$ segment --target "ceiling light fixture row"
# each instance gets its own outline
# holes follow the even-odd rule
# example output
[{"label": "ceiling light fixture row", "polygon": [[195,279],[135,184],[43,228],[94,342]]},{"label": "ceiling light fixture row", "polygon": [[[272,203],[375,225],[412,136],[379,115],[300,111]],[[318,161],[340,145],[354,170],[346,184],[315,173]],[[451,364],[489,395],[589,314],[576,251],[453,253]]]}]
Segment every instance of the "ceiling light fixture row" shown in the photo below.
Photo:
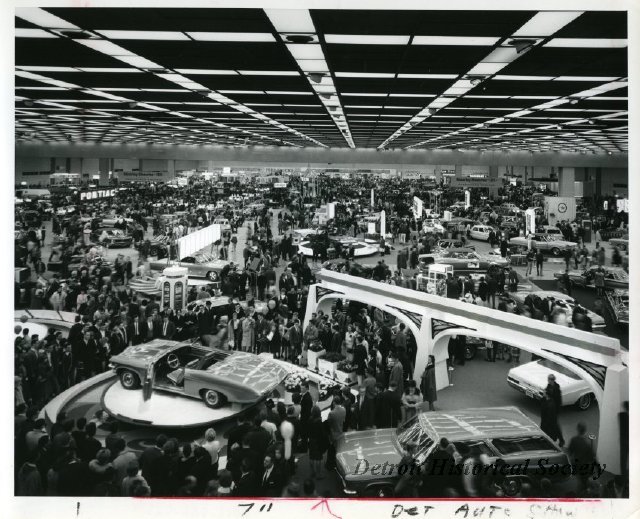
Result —
[{"label": "ceiling light fixture row", "polygon": [[[497,47],[479,63],[471,69],[428,105],[427,109],[431,108],[437,110],[446,107],[458,98],[462,97],[472,89],[523,55],[537,45],[582,14],[582,12],[538,12],[501,45]],[[408,123],[400,128],[378,147],[383,148],[414,126]],[[422,115],[418,114],[413,120],[417,123],[422,122]],[[433,115],[429,112],[427,116]]]},{"label": "ceiling light fixture row", "polygon": [[324,106],[343,136],[350,148],[355,148],[355,144],[331,75],[312,19],[308,9],[265,9],[266,14],[290,53],[306,77],[310,85]]},{"label": "ceiling light fixture row", "polygon": [[[136,31],[98,31],[99,35],[94,33],[90,39],[75,39],[67,32],[60,32],[60,36],[69,38],[83,45],[162,78],[177,84],[183,89],[187,89],[199,93],[210,93],[210,89],[161,66],[107,40],[103,40],[100,36],[113,36],[123,39],[159,39],[150,37],[150,35],[130,34]],[[64,29],[73,30],[79,29],[71,24],[63,25],[67,23],[56,17],[51,18],[47,12],[41,9],[29,9],[22,14],[33,20],[39,20],[46,24],[44,28],[53,29],[62,25]],[[220,94],[214,93],[219,97],[215,100],[259,119],[273,121],[265,116]],[[293,133],[300,138],[313,142],[322,147],[327,147],[318,141],[296,130],[273,120],[274,125],[289,132]],[[70,88],[79,88],[78,86],[55,80],[47,80],[48,84]],[[192,116],[178,112],[168,112],[182,118],[192,118]],[[144,107],[160,111],[166,111],[164,109],[148,105]],[[15,74],[26,77],[31,73],[22,71]],[[115,100],[127,100],[118,96],[108,96]],[[217,39],[208,41],[230,41]],[[231,33],[216,33],[220,34],[233,34]],[[277,140],[270,137],[266,138]]]}]

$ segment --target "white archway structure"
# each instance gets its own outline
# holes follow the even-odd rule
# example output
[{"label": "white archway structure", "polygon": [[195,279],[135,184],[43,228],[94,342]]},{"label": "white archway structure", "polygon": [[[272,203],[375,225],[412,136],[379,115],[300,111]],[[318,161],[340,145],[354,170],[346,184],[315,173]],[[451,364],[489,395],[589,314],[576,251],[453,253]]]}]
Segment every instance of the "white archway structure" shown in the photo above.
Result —
[{"label": "white archway structure", "polygon": [[317,284],[310,286],[304,325],[306,326],[311,315],[324,300],[343,298],[374,306],[402,320],[414,334],[418,345],[414,375],[417,380],[426,366],[428,355],[434,355],[436,362],[436,379],[439,390],[449,385],[446,364],[448,338],[452,335],[461,334],[494,340],[516,346],[561,365],[575,373],[588,383],[599,404],[599,426],[598,459],[607,465],[607,470],[619,474],[620,466],[618,416],[622,402],[629,399],[627,359],[617,339],[499,311],[400,287],[326,270],[316,273]]}]

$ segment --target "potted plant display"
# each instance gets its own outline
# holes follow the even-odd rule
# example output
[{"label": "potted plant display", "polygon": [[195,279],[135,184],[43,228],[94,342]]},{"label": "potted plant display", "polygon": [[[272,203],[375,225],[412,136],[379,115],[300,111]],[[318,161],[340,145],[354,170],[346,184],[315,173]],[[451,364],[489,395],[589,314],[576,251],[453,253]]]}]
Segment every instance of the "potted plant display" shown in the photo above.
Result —
[{"label": "potted plant display", "polygon": [[284,403],[288,405],[293,403],[292,397],[295,392],[299,393],[301,390],[301,385],[304,381],[308,381],[307,375],[302,372],[295,372],[290,374],[285,378],[284,383],[285,392],[284,397]]},{"label": "potted plant display", "polygon": [[335,378],[335,373],[338,363],[344,360],[344,357],[340,353],[334,352],[325,353],[322,357],[318,359],[318,372],[323,375],[331,378]]},{"label": "potted plant display", "polygon": [[335,374],[335,378],[341,383],[349,385],[354,383],[357,381],[356,372],[356,366],[348,360],[343,360],[337,364]]},{"label": "potted plant display", "polygon": [[322,343],[319,341],[313,341],[309,346],[307,353],[307,367],[312,370],[318,370],[318,359],[323,356],[326,352],[322,346]]}]

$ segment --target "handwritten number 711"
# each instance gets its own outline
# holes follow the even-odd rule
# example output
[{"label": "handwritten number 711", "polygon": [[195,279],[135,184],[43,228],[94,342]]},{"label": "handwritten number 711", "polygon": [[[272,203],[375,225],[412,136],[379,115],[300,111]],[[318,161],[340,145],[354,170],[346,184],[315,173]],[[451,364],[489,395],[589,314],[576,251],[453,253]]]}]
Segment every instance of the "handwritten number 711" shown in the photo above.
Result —
[{"label": "handwritten number 711", "polygon": [[[242,507],[246,507],[245,511],[243,512],[242,516],[246,515],[248,512],[252,510],[255,505],[255,503],[246,503],[244,504],[240,504],[237,506]],[[271,503],[267,504],[262,504],[258,510],[257,508],[257,511],[262,512],[267,512],[271,511],[273,504],[274,503]]]}]

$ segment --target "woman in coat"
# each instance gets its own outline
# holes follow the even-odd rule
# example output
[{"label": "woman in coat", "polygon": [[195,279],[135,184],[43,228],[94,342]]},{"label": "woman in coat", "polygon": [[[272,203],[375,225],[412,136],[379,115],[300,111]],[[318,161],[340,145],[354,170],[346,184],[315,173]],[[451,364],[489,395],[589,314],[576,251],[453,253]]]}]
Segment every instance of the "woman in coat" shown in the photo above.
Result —
[{"label": "woman in coat", "polygon": [[423,395],[423,401],[429,401],[429,410],[432,411],[436,410],[433,403],[437,400],[437,395],[435,375],[435,357],[431,354],[428,358],[428,362],[421,379],[420,389]]},{"label": "woman in coat", "polygon": [[242,351],[253,352],[255,348],[255,320],[252,313],[248,316],[242,320],[241,347]]}]

